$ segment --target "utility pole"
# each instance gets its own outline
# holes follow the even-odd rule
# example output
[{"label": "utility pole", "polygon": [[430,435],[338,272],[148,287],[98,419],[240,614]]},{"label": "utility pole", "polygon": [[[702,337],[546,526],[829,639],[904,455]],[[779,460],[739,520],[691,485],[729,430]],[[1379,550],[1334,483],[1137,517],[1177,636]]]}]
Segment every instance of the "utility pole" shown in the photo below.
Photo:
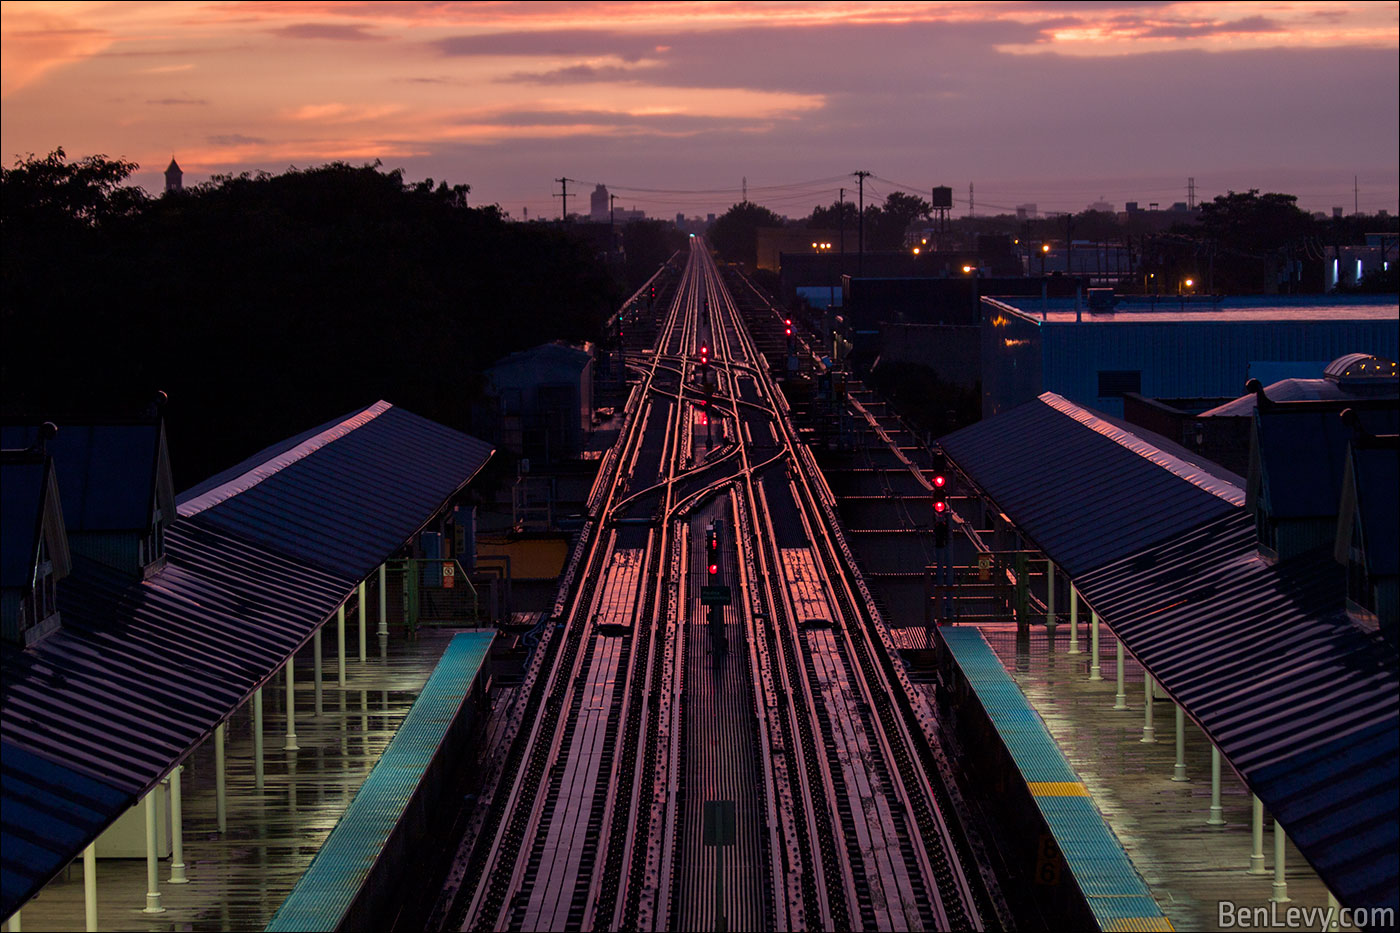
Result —
[{"label": "utility pole", "polygon": [[1359,176],[1354,175],[1354,215],[1359,214]]},{"label": "utility pole", "polygon": [[741,179],[742,202],[747,204],[747,180],[745,175]]},{"label": "utility pole", "polygon": [[863,276],[864,228],[863,199],[863,181],[872,174],[867,171],[857,171],[851,174],[858,178],[859,185],[858,206],[858,275]]},{"label": "utility pole", "polygon": [[1072,212],[1065,212],[1066,234],[1066,268],[1065,273],[1067,277],[1073,275],[1072,264],[1072,224],[1073,216]]},{"label": "utility pole", "polygon": [[568,179],[564,176],[559,179],[555,179],[561,184],[561,194],[556,196],[561,197],[561,220],[567,221],[568,217],[567,212],[567,183]]},{"label": "utility pole", "polygon": [[839,237],[839,248],[840,252],[844,257],[844,187],[839,188],[838,213]]},{"label": "utility pole", "polygon": [[974,184],[969,181],[969,210],[968,217],[972,218],[975,214]]},{"label": "utility pole", "polygon": [[1188,210],[1194,210],[1196,205],[1195,189],[1196,187],[1194,177],[1188,177]]}]

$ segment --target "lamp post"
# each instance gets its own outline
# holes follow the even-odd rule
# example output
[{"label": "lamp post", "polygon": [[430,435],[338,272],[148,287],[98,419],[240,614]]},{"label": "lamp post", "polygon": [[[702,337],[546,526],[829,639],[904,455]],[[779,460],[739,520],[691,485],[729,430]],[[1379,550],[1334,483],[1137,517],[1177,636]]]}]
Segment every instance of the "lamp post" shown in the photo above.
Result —
[{"label": "lamp post", "polygon": [[826,256],[826,264],[828,272],[828,281],[829,293],[827,310],[830,311],[834,303],[834,285],[831,266],[830,252],[833,245],[829,242],[813,242],[810,246],[819,253]]},{"label": "lamp post", "polygon": [[1042,245],[1041,249],[1042,255],[1042,276],[1047,275],[1047,259],[1050,249],[1050,245],[1047,243]]}]

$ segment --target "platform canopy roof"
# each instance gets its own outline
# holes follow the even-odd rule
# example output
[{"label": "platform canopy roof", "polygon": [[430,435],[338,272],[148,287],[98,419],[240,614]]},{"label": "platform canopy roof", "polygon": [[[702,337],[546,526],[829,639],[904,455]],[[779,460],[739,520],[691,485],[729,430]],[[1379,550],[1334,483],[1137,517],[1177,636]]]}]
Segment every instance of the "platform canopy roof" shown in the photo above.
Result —
[{"label": "platform canopy roof", "polygon": [[1349,907],[1395,905],[1400,893],[1400,752],[1400,669],[1394,649],[1378,634],[1353,625],[1344,610],[1345,571],[1327,552],[1274,564],[1259,558],[1251,515],[1243,510],[1244,491],[1222,471],[1193,463],[1149,432],[1138,433],[1047,392],[1036,400],[943,438],[943,447],[953,461],[1047,557],[1069,572],[1077,589],[1132,653],[1218,747],[1334,893]]},{"label": "platform canopy roof", "polygon": [[140,581],[79,556],[57,592],[62,627],[27,649],[4,644],[0,716],[3,846],[2,916],[13,912],[187,755],[279,669],[378,564],[389,557],[461,491],[494,452],[489,445],[382,401],[266,450],[178,497],[178,516],[166,533],[166,567]]}]

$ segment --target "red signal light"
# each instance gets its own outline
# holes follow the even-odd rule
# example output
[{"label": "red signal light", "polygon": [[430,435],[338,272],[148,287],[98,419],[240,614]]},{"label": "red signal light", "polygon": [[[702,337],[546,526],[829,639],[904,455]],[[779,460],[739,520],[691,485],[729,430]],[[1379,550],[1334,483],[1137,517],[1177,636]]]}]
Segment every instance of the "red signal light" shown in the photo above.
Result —
[{"label": "red signal light", "polygon": [[933,479],[933,484],[935,488],[941,488],[945,486],[947,481],[946,476],[942,475],[935,475]]},{"label": "red signal light", "polygon": [[945,512],[948,506],[946,502],[941,500],[936,500],[934,503],[934,511],[939,514]]},{"label": "red signal light", "polygon": [[708,569],[709,575],[714,576],[718,574],[719,569],[717,564],[710,564]]}]

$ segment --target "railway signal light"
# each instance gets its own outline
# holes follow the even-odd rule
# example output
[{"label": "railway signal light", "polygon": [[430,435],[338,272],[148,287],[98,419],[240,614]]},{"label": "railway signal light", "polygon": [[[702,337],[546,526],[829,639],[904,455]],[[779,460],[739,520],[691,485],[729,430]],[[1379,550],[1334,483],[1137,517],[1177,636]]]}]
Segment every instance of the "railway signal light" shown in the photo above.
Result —
[{"label": "railway signal light", "polygon": [[708,576],[713,578],[719,575],[719,543],[717,530],[712,527],[707,530],[706,547]]},{"label": "railway signal light", "polygon": [[933,500],[933,507],[936,518],[945,523],[949,508],[948,500],[949,484],[946,456],[939,450],[933,454],[932,472]]},{"label": "railway signal light", "polygon": [[785,335],[790,338],[793,336],[792,322],[791,319],[785,319],[784,323],[785,325]]}]

